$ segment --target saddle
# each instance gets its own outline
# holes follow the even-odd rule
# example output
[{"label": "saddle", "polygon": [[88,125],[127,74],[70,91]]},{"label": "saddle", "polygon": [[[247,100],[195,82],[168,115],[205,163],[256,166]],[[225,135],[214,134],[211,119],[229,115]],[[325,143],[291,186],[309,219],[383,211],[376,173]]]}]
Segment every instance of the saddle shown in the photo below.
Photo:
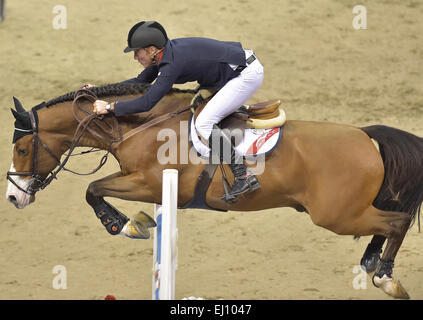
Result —
[{"label": "saddle", "polygon": [[[241,141],[245,131],[247,128],[256,129],[269,129],[282,126],[286,121],[286,115],[283,109],[279,108],[281,100],[271,100],[252,105],[244,105],[234,112],[225,118],[219,123],[219,127],[223,130],[230,130],[231,136],[235,136],[235,146]],[[192,208],[222,211],[228,211],[209,207],[206,202],[206,194],[214,175],[218,164],[207,164],[198,178],[195,186],[193,198],[181,208],[183,209]],[[200,101],[196,100],[196,109],[190,109],[194,114],[194,121],[206,105],[206,101]],[[220,165],[222,172],[224,192],[228,194],[229,183],[226,179],[222,163]]]},{"label": "saddle", "polygon": [[277,127],[281,126],[285,123],[286,119],[286,115],[283,109],[279,108],[281,101],[279,100],[269,100],[271,101],[262,102],[254,105],[241,107],[241,109],[245,107],[247,113],[249,117],[247,121],[247,127],[252,128],[261,129],[265,129]]},{"label": "saddle", "polygon": [[[235,146],[240,142],[246,128],[257,129],[269,129],[282,126],[286,121],[286,114],[284,110],[279,108],[281,101],[279,100],[271,100],[251,105],[243,105],[236,111],[225,118],[219,123],[219,127],[223,130],[228,130],[231,132],[231,136],[235,136]],[[207,103],[204,103],[195,108],[194,113],[194,120],[195,120]]]}]

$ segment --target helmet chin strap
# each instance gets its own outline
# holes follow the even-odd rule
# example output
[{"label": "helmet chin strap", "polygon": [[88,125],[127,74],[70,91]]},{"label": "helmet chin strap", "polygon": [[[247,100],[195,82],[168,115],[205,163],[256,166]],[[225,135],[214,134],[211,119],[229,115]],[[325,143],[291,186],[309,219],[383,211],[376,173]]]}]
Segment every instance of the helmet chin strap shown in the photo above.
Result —
[{"label": "helmet chin strap", "polygon": [[149,54],[152,59],[152,64],[157,64],[158,62],[158,57],[160,53],[165,49],[163,48],[159,49],[158,51],[154,52],[149,52]]}]

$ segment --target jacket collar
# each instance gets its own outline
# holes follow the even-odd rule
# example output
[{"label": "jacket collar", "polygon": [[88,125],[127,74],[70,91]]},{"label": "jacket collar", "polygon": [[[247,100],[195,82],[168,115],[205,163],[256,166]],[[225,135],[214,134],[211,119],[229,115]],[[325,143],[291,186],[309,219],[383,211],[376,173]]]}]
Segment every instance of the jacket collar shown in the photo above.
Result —
[{"label": "jacket collar", "polygon": [[162,58],[160,63],[159,64],[159,65],[173,62],[173,45],[171,40],[168,40],[166,44],[164,49]]}]

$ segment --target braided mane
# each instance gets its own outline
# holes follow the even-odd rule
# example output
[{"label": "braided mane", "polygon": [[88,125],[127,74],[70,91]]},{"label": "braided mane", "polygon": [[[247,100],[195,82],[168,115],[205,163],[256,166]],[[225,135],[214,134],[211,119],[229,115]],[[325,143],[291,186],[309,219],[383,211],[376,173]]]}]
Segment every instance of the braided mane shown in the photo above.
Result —
[{"label": "braided mane", "polygon": [[[135,95],[140,94],[145,94],[151,86],[151,84],[139,83],[115,83],[97,87],[93,87],[88,90],[92,91],[98,98],[113,96]],[[50,107],[59,103],[70,101],[73,101],[76,91],[74,91],[55,98],[46,102],[42,107]],[[186,89],[172,88],[169,93],[189,93],[194,94],[198,91],[194,90]]]}]

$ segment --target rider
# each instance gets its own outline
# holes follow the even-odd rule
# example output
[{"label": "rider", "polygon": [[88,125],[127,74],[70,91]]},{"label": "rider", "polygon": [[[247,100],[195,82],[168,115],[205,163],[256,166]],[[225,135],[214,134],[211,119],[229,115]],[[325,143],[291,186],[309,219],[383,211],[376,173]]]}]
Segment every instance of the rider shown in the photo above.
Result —
[{"label": "rider", "polygon": [[161,24],[155,21],[143,21],[136,24],[130,29],[127,40],[128,45],[124,50],[125,54],[134,50],[134,59],[146,68],[137,77],[123,82],[150,83],[155,82],[145,95],[132,100],[109,103],[101,100],[94,101],[94,112],[98,114],[106,114],[113,111],[118,116],[148,111],[154,107],[167,93],[175,83],[179,84],[197,80],[201,88],[217,88],[217,92],[200,113],[196,120],[195,126],[200,135],[209,143],[210,148],[215,155],[218,151],[211,147],[212,136],[222,137],[230,146],[231,151],[229,165],[234,175],[234,181],[229,194],[235,196],[257,189],[261,186],[255,176],[245,166],[240,156],[236,154],[230,138],[216,126],[222,119],[236,110],[250,98],[258,89],[261,85],[263,80],[263,67],[252,51],[243,49],[239,42],[226,42],[204,38],[182,38],[170,40]]}]

